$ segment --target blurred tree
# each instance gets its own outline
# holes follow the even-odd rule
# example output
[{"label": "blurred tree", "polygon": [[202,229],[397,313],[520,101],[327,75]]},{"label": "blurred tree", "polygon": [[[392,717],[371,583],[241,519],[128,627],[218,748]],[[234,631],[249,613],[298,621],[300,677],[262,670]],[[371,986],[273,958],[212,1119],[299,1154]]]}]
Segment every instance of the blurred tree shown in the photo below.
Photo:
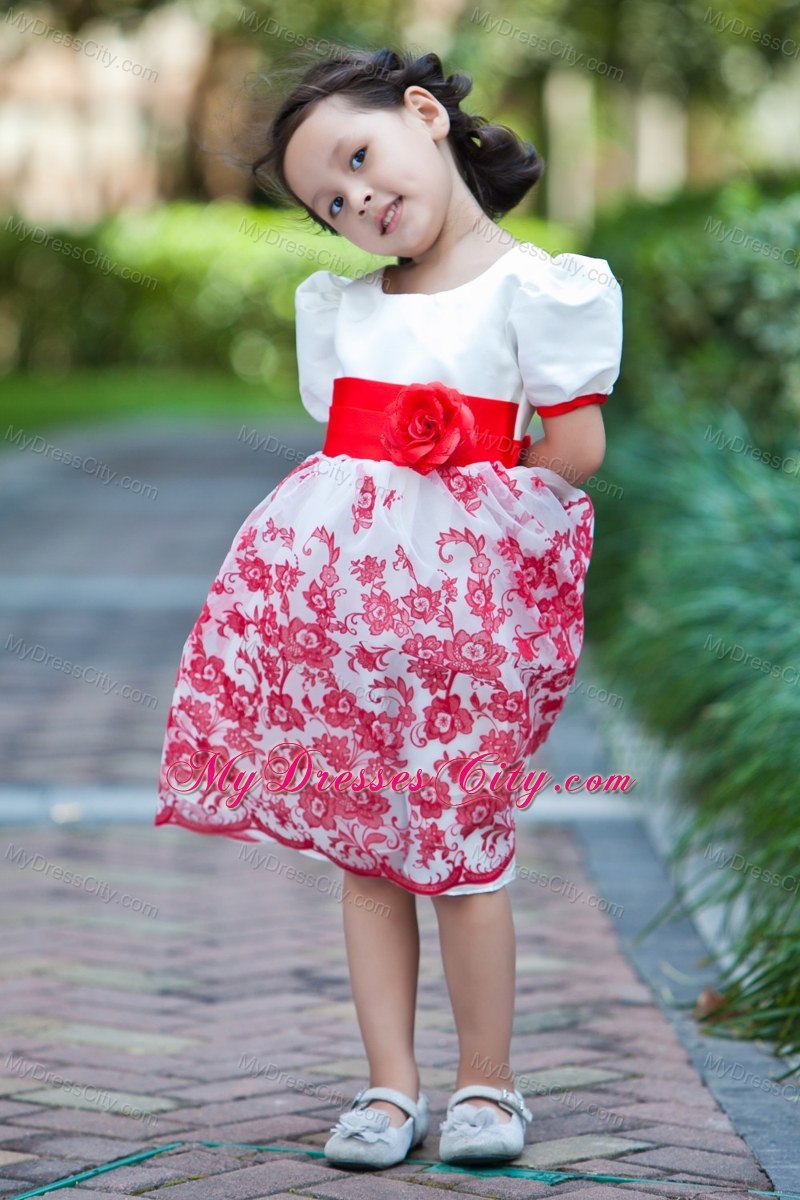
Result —
[{"label": "blurred tree", "polygon": [[[368,9],[349,0],[318,0],[299,6],[286,0],[72,0],[60,0],[51,19],[74,34],[96,26],[117,27],[146,64],[162,67],[159,85],[142,90],[135,119],[159,125],[151,140],[158,192],[166,198],[234,196],[260,205],[266,198],[242,169],[233,169],[226,156],[245,115],[243,81],[248,74],[262,74],[279,93],[282,73],[299,48],[328,57],[338,44],[438,52],[447,70],[465,70],[475,82],[464,108],[509,125],[538,146],[547,166],[542,182],[520,208],[588,230],[597,205],[635,193],[655,199],[670,194],[687,182],[710,181],[790,159],[790,112],[800,106],[800,25],[800,0],[720,0],[719,8],[700,0],[545,0],[532,9],[527,0],[509,0],[501,8],[459,0],[410,0],[404,5],[378,0]],[[167,45],[158,28],[179,14],[201,24],[209,57],[196,71],[189,103],[174,104],[169,91],[179,44]],[[149,40],[148,19],[155,20],[155,41]],[[778,80],[787,80],[785,96],[779,94]],[[171,126],[164,116],[165,107],[175,114]]]},{"label": "blurred tree", "polygon": [[726,0],[716,7],[701,0],[606,0],[601,6],[592,0],[564,0],[558,16],[564,28],[582,36],[595,54],[622,67],[627,86],[667,93],[680,100],[701,96],[729,103],[746,96],[751,87],[763,85],[764,67],[773,72],[790,65],[800,45],[800,3],[764,3],[759,0]]},{"label": "blurred tree", "polygon": [[59,0],[57,7],[58,25],[74,34],[87,23],[92,21],[103,20],[109,21],[121,28],[126,29],[138,24],[144,14],[171,2],[171,0],[139,0],[135,3],[122,4],[114,0]]}]

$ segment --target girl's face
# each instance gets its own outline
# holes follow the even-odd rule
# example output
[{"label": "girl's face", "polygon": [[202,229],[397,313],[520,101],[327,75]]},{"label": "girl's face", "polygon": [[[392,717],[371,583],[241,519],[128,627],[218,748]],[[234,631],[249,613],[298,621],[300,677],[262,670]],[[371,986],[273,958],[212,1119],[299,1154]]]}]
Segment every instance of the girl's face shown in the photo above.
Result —
[{"label": "girl's face", "polygon": [[[459,176],[447,139],[450,125],[447,111],[426,89],[413,84],[406,89],[402,106],[356,112],[347,97],[333,94],[316,103],[288,142],[283,167],[289,187],[304,205],[352,243],[372,254],[413,258],[423,253],[438,237],[444,225]],[[400,202],[387,231],[382,218],[399,196]]]}]

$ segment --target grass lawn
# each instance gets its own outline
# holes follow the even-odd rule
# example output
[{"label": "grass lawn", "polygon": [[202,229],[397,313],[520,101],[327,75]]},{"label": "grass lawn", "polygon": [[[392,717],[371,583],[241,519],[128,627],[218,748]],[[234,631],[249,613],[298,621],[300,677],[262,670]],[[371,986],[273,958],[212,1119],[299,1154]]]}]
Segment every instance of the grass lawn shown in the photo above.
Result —
[{"label": "grass lawn", "polygon": [[192,420],[197,417],[264,417],[313,421],[302,407],[296,389],[245,383],[232,375],[203,373],[194,376],[184,371],[138,371],[134,368],[77,370],[62,378],[55,379],[31,374],[13,374],[5,377],[0,385],[0,417],[3,439],[9,436],[9,425],[27,432],[50,430],[87,422],[156,414]]}]

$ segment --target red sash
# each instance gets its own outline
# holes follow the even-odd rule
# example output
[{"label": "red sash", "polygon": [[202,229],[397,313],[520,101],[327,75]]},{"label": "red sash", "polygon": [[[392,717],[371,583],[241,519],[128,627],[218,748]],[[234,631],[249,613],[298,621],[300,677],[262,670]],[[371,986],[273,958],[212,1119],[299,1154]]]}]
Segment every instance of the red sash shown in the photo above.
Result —
[{"label": "red sash", "polygon": [[[387,426],[385,409],[407,387],[418,400],[425,394],[436,396],[446,395],[451,425],[455,414],[453,404],[464,405],[472,412],[474,419],[471,435],[460,437],[455,448],[440,465],[462,465],[482,461],[495,461],[507,467],[517,466],[521,448],[530,446],[530,434],[518,440],[513,437],[517,411],[515,404],[497,398],[469,395],[435,381],[408,385],[353,376],[342,376],[334,379],[329,421],[322,451],[327,456],[343,454],[357,458],[399,460],[388,452],[380,436]],[[408,441],[410,449],[410,459],[414,459],[413,437],[395,421],[395,455],[399,439]],[[434,428],[431,443],[435,454],[436,432]],[[402,463],[414,468],[413,460]]]}]

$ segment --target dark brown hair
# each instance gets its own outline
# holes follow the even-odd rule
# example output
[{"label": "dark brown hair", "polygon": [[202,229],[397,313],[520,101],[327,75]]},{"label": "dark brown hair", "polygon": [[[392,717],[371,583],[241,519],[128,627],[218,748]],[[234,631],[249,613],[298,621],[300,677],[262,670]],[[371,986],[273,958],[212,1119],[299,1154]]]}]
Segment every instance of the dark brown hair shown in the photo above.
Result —
[{"label": "dark brown hair", "polygon": [[[283,170],[284,156],[290,139],[315,102],[334,94],[351,97],[357,108],[376,109],[401,107],[406,87],[417,84],[430,92],[448,112],[450,123],[448,138],[460,173],[485,214],[493,221],[515,207],[540,177],[544,165],[535,147],[505,126],[462,111],[460,105],[472,88],[472,77],[460,71],[445,77],[439,56],[432,52],[416,57],[412,50],[397,52],[390,48],[369,50],[339,45],[331,56],[303,66],[301,77],[296,81],[269,120],[266,130],[256,122],[254,145],[260,144],[262,151],[248,167],[259,188],[278,203],[299,204],[315,224],[339,237],[339,232],[301,202],[289,186]],[[401,265],[411,260],[398,258]]]}]

